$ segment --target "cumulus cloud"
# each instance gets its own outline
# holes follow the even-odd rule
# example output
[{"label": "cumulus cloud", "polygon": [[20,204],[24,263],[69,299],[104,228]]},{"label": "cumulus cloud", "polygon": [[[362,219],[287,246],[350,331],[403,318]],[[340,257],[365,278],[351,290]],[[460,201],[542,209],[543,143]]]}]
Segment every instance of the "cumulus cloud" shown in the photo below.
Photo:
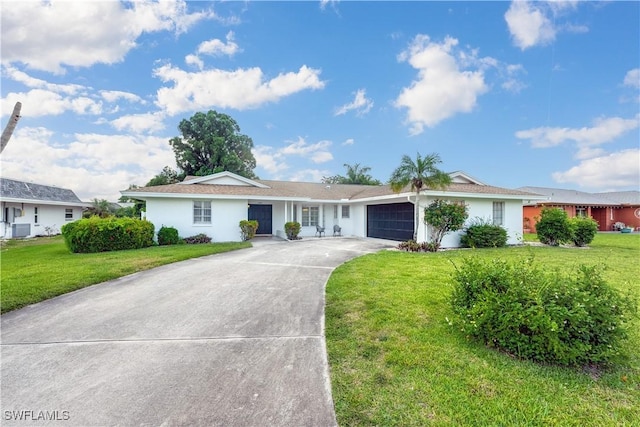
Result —
[{"label": "cumulus cloud", "polygon": [[354,144],[355,142],[356,141],[352,138],[350,138],[346,140],[341,144],[344,146],[349,146]]},{"label": "cumulus cloud", "polygon": [[21,112],[22,116],[36,117],[50,115],[59,115],[69,111],[79,114],[101,114],[103,103],[86,96],[64,96],[52,91],[40,89],[34,89],[27,92],[11,93],[1,100],[2,106],[2,115],[10,114],[12,109],[16,102],[22,102],[23,106]]},{"label": "cumulus cloud", "polygon": [[629,70],[626,74],[624,78],[623,84],[626,86],[629,86],[633,88],[640,89],[640,68],[634,68],[636,69]]},{"label": "cumulus cloud", "polygon": [[107,102],[114,103],[121,99],[129,102],[145,104],[145,101],[137,95],[129,92],[109,90],[102,90],[98,92]]},{"label": "cumulus cloud", "polygon": [[[332,160],[333,156],[329,150],[333,142],[324,140],[314,143],[309,143],[301,137],[294,141],[287,141],[285,146],[277,148],[270,146],[256,146],[252,151],[255,158],[257,166],[264,169],[271,174],[274,179],[303,180],[302,176],[312,176],[308,174],[299,175],[295,174],[284,177],[284,172],[291,168],[287,162],[293,157],[300,157],[316,164],[323,163]],[[317,180],[321,179],[324,175],[320,174]],[[327,171],[317,171],[324,173]]]},{"label": "cumulus cloud", "polygon": [[65,72],[64,66],[87,67],[98,63],[111,64],[122,61],[128,52],[137,46],[136,40],[144,33],[163,31],[172,31],[178,34],[183,32],[200,20],[215,18],[215,14],[209,10],[193,13],[187,12],[187,4],[184,0],[158,2],[146,0],[127,3],[116,1],[94,2],[79,1],[73,2],[51,2],[29,1],[1,3],[2,49],[2,64],[8,64],[20,62],[31,68],[60,74]]},{"label": "cumulus cloud", "polygon": [[374,102],[366,97],[366,89],[359,89],[354,95],[354,100],[351,102],[336,108],[334,115],[343,115],[350,111],[356,110],[356,116],[362,116],[366,114],[370,111],[374,104]]},{"label": "cumulus cloud", "polygon": [[239,47],[234,41],[234,31],[229,31],[226,36],[226,43],[218,39],[214,39],[207,41],[203,42],[198,46],[197,53],[200,54],[205,54],[214,56],[218,56],[223,55],[232,56],[242,50]]},{"label": "cumulus cloud", "polygon": [[77,134],[66,140],[45,128],[20,127],[15,132],[10,143],[3,152],[1,160],[3,176],[71,189],[83,200],[87,201],[96,198],[114,201],[120,197],[119,191],[128,188],[129,184],[143,184],[155,175],[166,165],[175,165],[175,158],[165,138],[130,135]]},{"label": "cumulus cloud", "polygon": [[271,79],[266,79],[261,69],[257,67],[232,71],[216,69],[194,72],[188,72],[168,64],[154,70],[154,75],[164,82],[172,82],[174,86],[158,89],[156,104],[170,115],[178,114],[184,112],[212,108],[230,108],[240,110],[256,108],[266,103],[275,102],[282,98],[307,89],[320,89],[324,87],[324,82],[319,79],[320,70],[310,68],[304,65],[296,72],[282,73]]},{"label": "cumulus cloud", "polygon": [[611,188],[631,188],[635,189],[640,188],[640,149],[635,148],[616,152],[611,154],[584,160],[578,165],[564,172],[556,172],[552,174],[552,178],[557,182],[563,184],[569,183],[576,184],[583,187],[590,188],[610,189]]},{"label": "cumulus cloud", "polygon": [[477,66],[484,67],[489,66],[488,61],[477,58],[473,52],[462,55],[455,49],[458,43],[457,39],[447,36],[442,43],[432,42],[427,35],[417,35],[408,48],[397,57],[401,61],[405,61],[418,70],[418,75],[411,85],[403,89],[395,102],[395,106],[399,108],[408,108],[407,121],[411,126],[410,132],[413,136],[424,131],[424,126],[431,127],[456,114],[469,112],[473,110],[477,102],[477,98],[488,90],[484,77],[484,72],[479,68],[473,71],[461,69],[462,65],[472,63]]},{"label": "cumulus cloud", "polygon": [[576,9],[578,2],[573,0],[569,1],[534,2],[523,0],[513,0],[504,17],[514,44],[522,50],[537,46],[543,46],[552,43],[559,32],[584,33],[590,29],[585,25],[570,23],[558,23],[559,17]]},{"label": "cumulus cloud", "polygon": [[145,113],[126,115],[113,120],[110,123],[114,128],[120,131],[128,130],[134,133],[154,133],[162,130],[165,128],[164,119],[164,114],[158,112],[154,113]]},{"label": "cumulus cloud", "polygon": [[626,133],[640,127],[640,113],[636,117],[629,119],[619,118],[621,117],[599,118],[594,121],[594,125],[590,127],[575,128],[559,127],[542,127],[519,131],[515,134],[517,138],[530,140],[533,148],[543,148],[556,146],[568,142],[574,142],[578,149],[577,158],[583,159],[602,154],[601,150],[595,147],[612,141]]}]

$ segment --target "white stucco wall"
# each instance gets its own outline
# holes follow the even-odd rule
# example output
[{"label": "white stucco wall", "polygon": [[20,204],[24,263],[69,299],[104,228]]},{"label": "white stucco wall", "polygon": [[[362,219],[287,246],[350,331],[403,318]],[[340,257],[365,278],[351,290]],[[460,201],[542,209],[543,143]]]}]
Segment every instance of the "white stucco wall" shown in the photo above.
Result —
[{"label": "white stucco wall", "polygon": [[[65,224],[82,218],[82,208],[80,207],[24,203],[2,202],[2,226],[0,229],[0,235],[4,238],[12,238],[12,224],[30,224],[30,233],[27,237],[34,237],[39,235],[58,234],[61,232],[61,227]],[[65,215],[66,209],[72,209],[73,215],[73,219],[65,220]],[[19,209],[23,212],[21,216],[14,216],[14,209]],[[36,207],[38,211],[37,218],[37,223],[35,213]],[[9,211],[9,215],[6,217],[6,207]]]},{"label": "white stucco wall", "polygon": [[194,199],[147,199],[147,214],[146,218],[154,224],[156,233],[163,226],[174,227],[178,230],[180,237],[187,237],[202,233],[206,234],[216,242],[233,241],[241,241],[239,221],[247,218],[248,204],[247,200],[215,200],[196,199],[200,201],[211,201],[211,224],[193,224],[193,205]]}]

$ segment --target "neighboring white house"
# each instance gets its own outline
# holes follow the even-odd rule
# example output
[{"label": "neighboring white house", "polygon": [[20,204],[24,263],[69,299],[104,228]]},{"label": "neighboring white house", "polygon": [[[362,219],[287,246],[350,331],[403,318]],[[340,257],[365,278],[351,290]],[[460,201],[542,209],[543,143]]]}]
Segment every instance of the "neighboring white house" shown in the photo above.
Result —
[{"label": "neighboring white house", "polygon": [[[201,177],[188,177],[180,183],[120,191],[124,196],[146,201],[146,218],[154,224],[157,230],[163,226],[175,227],[183,238],[204,232],[216,242],[241,240],[239,222],[245,219],[256,219],[259,223],[258,234],[285,237],[284,224],[289,221],[298,221],[302,227],[300,236],[311,237],[316,235],[316,225],[325,227],[327,236],[332,236],[334,225],[339,225],[343,236],[370,237],[402,241],[411,239],[413,234],[415,193],[408,188],[399,193],[393,192],[388,185],[377,186],[333,184],[246,179],[228,171]],[[461,172],[450,173],[453,183],[444,191],[424,190],[420,196],[420,222],[418,230],[418,241],[428,241],[428,230],[423,221],[423,208],[436,199],[464,202],[468,207],[469,219],[482,218],[503,226],[508,232],[510,245],[518,243],[522,235],[522,202],[541,198],[533,193],[489,186]],[[442,243],[442,247],[458,247],[461,232],[447,234]]]},{"label": "neighboring white house", "polygon": [[0,201],[2,220],[2,226],[0,230],[0,238],[10,238],[31,237],[43,235],[59,234],[62,226],[67,223],[81,218],[83,209],[92,205],[82,202],[71,190],[50,186],[26,182],[5,178],[0,178]]}]

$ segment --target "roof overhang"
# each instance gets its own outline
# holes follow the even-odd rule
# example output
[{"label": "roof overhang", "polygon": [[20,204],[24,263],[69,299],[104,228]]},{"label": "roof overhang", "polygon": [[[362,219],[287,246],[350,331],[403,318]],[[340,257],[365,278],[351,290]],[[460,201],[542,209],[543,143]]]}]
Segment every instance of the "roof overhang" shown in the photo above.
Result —
[{"label": "roof overhang", "polygon": [[25,203],[39,205],[69,206],[74,207],[91,207],[92,205],[91,203],[83,202],[69,202],[61,201],[39,200],[33,199],[11,198],[3,197],[0,199],[2,202],[21,203]]}]

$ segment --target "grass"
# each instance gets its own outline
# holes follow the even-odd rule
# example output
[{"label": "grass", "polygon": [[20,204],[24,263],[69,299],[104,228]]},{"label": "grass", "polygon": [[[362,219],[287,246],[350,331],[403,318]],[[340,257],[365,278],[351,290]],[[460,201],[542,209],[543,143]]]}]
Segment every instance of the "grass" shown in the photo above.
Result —
[{"label": "grass", "polygon": [[537,262],[552,268],[569,269],[580,264],[606,264],[606,281],[620,290],[640,288],[640,235],[599,234],[589,249],[538,247],[518,247],[494,249],[447,251],[436,253],[413,253],[386,251],[354,259],[335,270],[327,285],[326,334],[334,401],[339,424],[343,426],[457,426],[461,425],[524,426],[627,426],[640,425],[640,336],[637,326],[632,329],[626,350],[629,356],[608,370],[563,368],[522,361],[470,341],[447,323],[447,317],[452,317],[449,302],[453,264],[468,256],[515,260],[533,253]]},{"label": "grass", "polygon": [[250,247],[250,242],[238,242],[191,245],[157,246],[143,249],[86,254],[73,254],[67,249],[61,236],[51,238],[41,238],[22,240],[14,240],[4,243],[0,252],[1,271],[0,276],[0,304],[2,313],[6,312],[91,285],[162,265],[197,257]]}]

